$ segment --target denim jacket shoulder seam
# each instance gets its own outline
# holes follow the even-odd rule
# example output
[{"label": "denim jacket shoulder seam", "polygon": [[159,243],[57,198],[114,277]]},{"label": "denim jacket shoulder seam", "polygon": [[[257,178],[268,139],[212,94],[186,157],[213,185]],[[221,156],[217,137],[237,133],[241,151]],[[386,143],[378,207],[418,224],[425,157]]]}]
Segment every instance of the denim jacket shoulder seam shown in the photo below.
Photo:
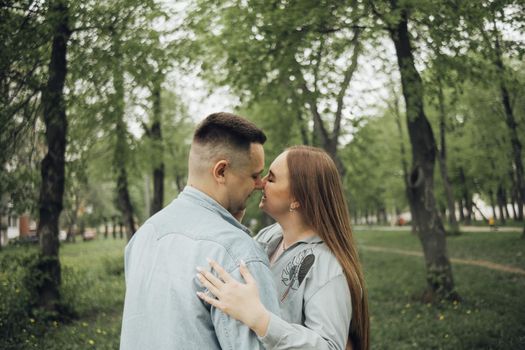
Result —
[{"label": "denim jacket shoulder seam", "polygon": [[[162,236],[157,238],[157,240],[159,240],[168,235],[173,234],[178,234],[194,240],[198,240],[211,242],[216,244],[225,250],[232,261],[237,262],[238,259],[239,261],[239,257],[235,257],[233,253],[232,255],[231,249],[228,248],[216,240],[204,238],[197,238],[189,236],[187,233],[178,231],[170,231],[163,233],[163,235]],[[252,262],[260,262],[264,264],[266,266],[263,259],[259,258],[255,256],[247,258],[245,262],[247,263]],[[232,271],[236,268],[239,266],[236,266]]]},{"label": "denim jacket shoulder seam", "polygon": [[345,279],[346,282],[346,278],[343,273],[340,273],[332,277],[320,286],[308,299],[309,300],[305,300],[305,305],[310,302],[310,300],[329,284],[336,279],[341,276]]}]

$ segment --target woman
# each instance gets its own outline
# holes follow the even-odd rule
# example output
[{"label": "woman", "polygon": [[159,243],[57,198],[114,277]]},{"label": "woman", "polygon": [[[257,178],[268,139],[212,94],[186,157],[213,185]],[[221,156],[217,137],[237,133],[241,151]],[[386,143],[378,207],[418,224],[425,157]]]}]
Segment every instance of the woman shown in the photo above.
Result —
[{"label": "woman", "polygon": [[276,224],[264,229],[255,237],[267,252],[281,302],[281,318],[267,311],[259,300],[256,283],[242,261],[240,270],[247,284],[236,281],[214,261],[209,262],[221,279],[200,268],[198,275],[200,281],[217,299],[203,293],[198,293],[200,298],[249,326],[268,349],[342,349],[346,348],[369,349],[369,325],[367,297],[361,265],[352,235],[346,202],[337,169],[331,157],[321,149],[305,146],[296,146],[288,149],[276,158],[264,180],[263,195],[259,207],[276,220]]}]

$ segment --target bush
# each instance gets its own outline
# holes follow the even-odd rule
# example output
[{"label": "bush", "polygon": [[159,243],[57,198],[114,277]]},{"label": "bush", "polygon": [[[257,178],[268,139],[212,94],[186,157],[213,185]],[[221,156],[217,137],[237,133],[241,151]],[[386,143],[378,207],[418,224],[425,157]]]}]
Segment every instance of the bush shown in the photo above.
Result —
[{"label": "bush", "polygon": [[16,253],[10,250],[3,253],[0,258],[0,349],[13,349],[17,348],[19,344],[23,343],[25,337],[30,333],[29,329],[34,327],[36,323],[36,319],[32,316],[31,306],[34,300],[34,295],[32,291],[30,273],[27,267],[39,258],[36,250],[21,250],[17,249]]},{"label": "bush", "polygon": [[117,256],[115,257],[107,257],[103,258],[102,262],[104,267],[105,272],[110,276],[123,276],[124,272],[124,260],[122,256]]}]

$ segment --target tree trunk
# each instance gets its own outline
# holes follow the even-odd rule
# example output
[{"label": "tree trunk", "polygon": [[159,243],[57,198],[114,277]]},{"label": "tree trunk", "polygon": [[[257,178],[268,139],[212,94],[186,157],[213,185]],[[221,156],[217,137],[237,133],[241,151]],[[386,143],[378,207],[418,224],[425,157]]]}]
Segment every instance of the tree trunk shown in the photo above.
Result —
[{"label": "tree trunk", "polygon": [[458,298],[454,290],[454,285],[451,265],[447,253],[445,231],[436,206],[433,189],[433,176],[436,153],[436,147],[431,126],[425,114],[423,106],[423,97],[421,77],[415,67],[408,29],[408,14],[406,9],[397,7],[397,0],[391,0],[392,10],[401,10],[398,22],[390,28],[390,34],[395,46],[401,78],[403,94],[405,99],[408,130],[412,146],[412,155],[413,161],[409,179],[410,191],[410,199],[413,203],[416,223],[425,258],[427,273],[427,289],[422,298],[429,301],[445,298]]},{"label": "tree trunk", "polygon": [[489,193],[490,203],[492,210],[492,216],[496,222],[498,219],[496,211],[496,206],[495,204],[494,193],[492,189],[488,191],[490,192]]},{"label": "tree trunk", "polygon": [[113,83],[115,94],[114,106],[116,133],[116,143],[114,157],[114,164],[116,176],[118,207],[122,214],[128,233],[129,240],[135,231],[134,212],[129,193],[128,186],[128,177],[126,168],[129,151],[127,143],[127,128],[124,119],[124,74],[121,61],[120,42],[116,34],[114,34],[113,46],[115,61],[113,69]]},{"label": "tree trunk", "polygon": [[508,204],[509,202],[507,197],[507,193],[506,189],[502,187],[502,196],[504,205],[504,209],[507,220],[511,220],[512,218],[509,212],[508,208]]},{"label": "tree trunk", "polygon": [[517,193],[515,192],[512,193],[512,198],[511,203],[513,214],[513,219],[516,220],[520,220],[519,217],[519,206],[518,204]]},{"label": "tree trunk", "polygon": [[164,200],[164,185],[165,167],[163,159],[163,145],[161,123],[161,90],[162,76],[160,72],[155,79],[152,95],[153,95],[153,123],[151,127],[150,134],[153,146],[153,152],[152,159],[154,160],[153,173],[153,197],[150,210],[150,215],[153,215],[162,209]]},{"label": "tree trunk", "polygon": [[403,132],[401,122],[401,115],[399,107],[399,103],[397,95],[395,95],[394,111],[396,118],[396,123],[398,130],[400,143],[401,161],[402,168],[403,174],[403,178],[405,186],[405,191],[409,205],[411,216],[411,230],[413,234],[417,233],[417,227],[414,220],[415,214],[413,207],[413,201],[410,197],[411,195],[409,185],[408,169],[408,165],[406,159],[406,153],[405,149]]},{"label": "tree trunk", "polygon": [[337,110],[333,119],[333,129],[331,132],[327,129],[319,111],[317,101],[316,91],[309,90],[305,79],[301,71],[301,66],[296,60],[296,74],[299,78],[300,87],[306,97],[313,120],[313,124],[312,145],[323,148],[333,159],[341,176],[344,177],[346,170],[341,160],[337,154],[338,143],[341,129],[342,113],[344,106],[344,97],[354,74],[357,69],[359,55],[361,54],[362,48],[360,40],[362,29],[355,28],[352,40],[353,52],[348,66],[344,73],[342,82],[339,89],[336,99]]},{"label": "tree trunk", "polygon": [[470,225],[471,224],[472,214],[472,200],[466,180],[466,179],[463,168],[461,167],[460,166],[459,172],[460,182],[462,185],[463,206],[463,210],[467,211],[464,214],[463,221],[466,225]]},{"label": "tree trunk", "polygon": [[[2,203],[0,203],[0,252],[2,249],[4,244],[7,245],[7,223],[4,223],[4,218],[5,216],[1,206],[2,206]],[[1,198],[1,194],[0,196]]]},{"label": "tree trunk", "polygon": [[116,239],[117,229],[117,218],[118,217],[114,216],[112,218],[112,235],[113,239]]},{"label": "tree trunk", "polygon": [[447,160],[446,145],[446,119],[444,95],[442,88],[442,83],[439,75],[437,79],[438,83],[438,98],[439,102],[440,126],[440,148],[438,158],[441,175],[446,195],[448,212],[449,212],[448,216],[450,227],[449,234],[456,235],[460,232],[458,223],[456,218],[452,185],[449,179],[446,158]]},{"label": "tree trunk", "polygon": [[499,80],[501,99],[504,108],[505,116],[505,120],[509,130],[516,176],[516,195],[518,207],[517,212],[518,216],[514,218],[521,221],[523,220],[523,210],[525,198],[525,189],[524,168],[522,158],[522,145],[519,139],[517,123],[511,105],[509,92],[506,83],[506,76],[505,67],[503,63],[498,32],[494,21],[495,43],[495,64],[498,70],[500,79]]},{"label": "tree trunk", "polygon": [[464,211],[465,210],[464,205],[462,198],[460,198],[458,202],[459,205],[460,221],[464,223],[465,222],[465,218]]},{"label": "tree trunk", "polygon": [[74,200],[74,206],[69,222],[67,234],[66,238],[66,242],[67,242],[71,243],[76,241],[75,238],[75,234],[76,234],[75,230],[77,226],[78,218],[78,213],[80,205],[80,201],[79,196],[75,193],[73,194]]},{"label": "tree trunk", "polygon": [[296,111],[296,115],[298,123],[299,123],[301,136],[302,143],[305,145],[310,145],[308,128],[307,123],[306,123],[302,114],[301,108],[297,108]]},{"label": "tree trunk", "polygon": [[108,218],[104,217],[104,239],[107,239],[108,237],[108,224],[107,219]]},{"label": "tree trunk", "polygon": [[183,191],[185,186],[186,185],[184,176],[183,176],[180,174],[176,174],[176,183],[177,189],[179,193]]},{"label": "tree trunk", "polygon": [[42,94],[43,119],[46,128],[45,135],[47,146],[47,153],[41,163],[41,174],[42,178],[39,201],[39,220],[37,229],[40,239],[41,258],[38,264],[38,268],[42,275],[41,283],[37,286],[38,298],[38,305],[51,312],[57,312],[60,295],[59,290],[61,282],[61,270],[59,258],[59,219],[63,206],[63,199],[65,176],[65,158],[67,127],[66,107],[64,99],[64,86],[67,73],[67,48],[70,32],[68,25],[68,7],[66,1],[57,0],[50,3],[48,19],[53,23],[53,35],[51,51],[51,57],[48,70],[48,80]]},{"label": "tree trunk", "polygon": [[502,185],[501,184],[498,186],[497,195],[497,200],[499,208],[500,214],[500,222],[503,226],[506,222],[506,218],[508,218],[509,217],[505,215],[505,207],[506,207]]}]

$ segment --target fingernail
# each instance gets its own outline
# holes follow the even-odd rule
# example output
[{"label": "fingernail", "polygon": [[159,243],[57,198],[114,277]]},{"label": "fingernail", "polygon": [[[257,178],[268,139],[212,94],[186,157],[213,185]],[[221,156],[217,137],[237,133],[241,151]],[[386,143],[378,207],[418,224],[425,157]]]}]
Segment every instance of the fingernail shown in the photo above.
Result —
[{"label": "fingernail", "polygon": [[197,266],[196,269],[197,271],[201,272],[204,270],[199,266]]},{"label": "fingernail", "polygon": [[208,263],[211,263],[212,260],[208,257],[206,259]]},{"label": "fingernail", "polygon": [[246,267],[246,264],[242,258],[240,261],[240,263],[241,265],[245,267]]},{"label": "fingernail", "polygon": [[198,273],[197,272],[196,277],[200,280],[201,279],[201,275]]},{"label": "fingernail", "polygon": [[202,295],[202,293],[198,291],[196,292],[197,296],[201,297]]}]

